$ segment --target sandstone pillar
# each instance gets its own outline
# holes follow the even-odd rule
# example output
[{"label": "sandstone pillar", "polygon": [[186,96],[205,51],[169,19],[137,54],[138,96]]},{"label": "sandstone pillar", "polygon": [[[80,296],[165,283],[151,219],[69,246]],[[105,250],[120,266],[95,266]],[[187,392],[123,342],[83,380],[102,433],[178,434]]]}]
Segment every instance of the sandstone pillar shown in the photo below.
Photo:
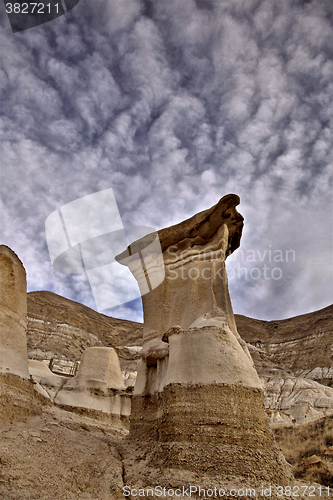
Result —
[{"label": "sandstone pillar", "polygon": [[105,387],[112,389],[120,390],[124,389],[124,385],[121,373],[119,361],[117,354],[113,348],[109,347],[91,347],[84,351],[77,375],[78,379],[90,386]]},{"label": "sandstone pillar", "polygon": [[27,296],[26,273],[22,263],[17,256],[11,249],[4,245],[0,245],[0,372],[14,374],[26,379],[30,378],[28,367],[27,345],[26,340],[27,314]]},{"label": "sandstone pillar", "polygon": [[[150,243],[149,236],[135,242],[124,252],[115,258],[121,263],[127,265],[137,280],[142,293],[144,314],[143,345],[143,359],[139,367],[135,390],[135,394],[154,393],[158,386],[161,390],[170,377],[175,383],[175,374],[170,375],[174,368],[170,369],[168,378],[164,379],[167,373],[166,364],[163,359],[169,360],[166,355],[169,349],[167,337],[162,338],[171,327],[178,326],[185,330],[191,329],[192,344],[196,346],[199,357],[205,354],[197,342],[193,344],[194,336],[194,328],[205,328],[206,336],[205,346],[212,353],[210,342],[207,342],[208,327],[221,329],[227,328],[234,343],[234,347],[237,351],[237,366],[240,356],[248,368],[243,384],[261,388],[261,385],[245,343],[238,334],[229,295],[225,265],[225,257],[239,247],[243,224],[243,218],[235,208],[239,203],[239,196],[229,195],[221,199],[218,204],[175,226],[160,230],[158,234],[162,251],[165,278],[161,284],[147,293],[147,277],[150,283],[160,280],[154,278],[160,271],[160,257],[157,250],[144,259],[144,268],[142,264],[141,251]],[[221,378],[216,372],[210,382]],[[182,357],[186,351],[182,348]],[[221,371],[216,365],[215,370]],[[157,371],[157,358],[159,366]]]},{"label": "sandstone pillar", "polygon": [[113,348],[107,347],[91,347],[84,351],[81,363],[77,375],[66,382],[56,396],[54,402],[59,405],[76,407],[99,411],[120,417],[121,416],[129,416],[130,412],[130,397],[126,392],[121,373],[119,361],[117,354]]},{"label": "sandstone pillar", "polygon": [[292,479],[283,459],[276,447],[263,407],[263,388],[246,345],[238,334],[229,296],[224,259],[239,246],[244,218],[235,210],[240,201],[237,195],[227,195],[209,210],[204,211],[181,223],[158,232],[162,252],[165,278],[155,289],[151,284],[160,282],[155,276],[161,272],[158,252],[147,255],[141,251],[149,245],[149,235],[131,244],[126,251],[116,257],[119,262],[129,267],[141,288],[144,313],[143,349],[132,404],[130,437],[134,440],[151,441],[156,447],[149,466],[185,469],[193,473],[235,474],[282,484]]}]

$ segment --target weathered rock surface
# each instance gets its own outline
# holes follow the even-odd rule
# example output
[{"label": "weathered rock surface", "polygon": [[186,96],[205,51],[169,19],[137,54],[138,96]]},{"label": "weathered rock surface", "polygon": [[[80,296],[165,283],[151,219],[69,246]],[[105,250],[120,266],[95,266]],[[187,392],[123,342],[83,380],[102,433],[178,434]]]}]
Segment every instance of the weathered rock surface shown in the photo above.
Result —
[{"label": "weathered rock surface", "polygon": [[235,207],[240,203],[236,195],[227,195],[213,207],[176,226],[159,231],[165,274],[164,282],[146,292],[146,280],[160,271],[159,253],[143,258],[143,250],[147,244],[147,237],[135,242],[116,259],[129,268],[138,282],[142,295],[144,313],[143,346],[132,403],[130,439],[141,444],[150,441],[154,452],[142,473],[149,479],[157,468],[163,470],[171,468],[196,474],[219,475],[223,477],[231,475],[280,484],[293,482],[293,476],[276,446],[263,409],[263,388],[246,345],[238,334],[229,296],[224,259],[239,245],[243,222]]},{"label": "weathered rock surface", "polygon": [[158,286],[146,294],[146,277],[152,278],[159,271],[161,255],[152,253],[144,260],[145,268],[142,267],[141,251],[146,247],[149,235],[131,244],[129,248],[115,258],[122,264],[128,266],[138,282],[140,289],[144,288],[142,295],[144,313],[143,342],[157,338],[161,338],[169,328],[177,325],[188,329],[196,320],[207,321],[211,318],[224,318],[235,335],[239,338],[230,301],[224,260],[226,256],[233,252],[239,245],[243,224],[243,218],[235,208],[240,201],[237,195],[227,195],[209,210],[204,211],[177,225],[158,231],[164,264],[165,280]]},{"label": "weathered rock surface", "polygon": [[121,498],[123,483],[123,467],[122,458],[117,449],[127,432],[119,421],[116,425],[106,417],[97,419],[81,414],[65,411],[53,405],[51,401],[39,395],[34,389],[32,384],[18,376],[0,375],[0,500],[32,499],[37,500],[115,500]]},{"label": "weathered rock surface", "polygon": [[[254,369],[252,359],[245,344],[238,334],[229,296],[224,258],[239,246],[243,223],[243,218],[235,208],[239,203],[239,197],[235,195],[226,195],[215,206],[173,227],[160,230],[158,234],[160,240],[164,265],[165,279],[159,286],[151,289],[149,293],[142,293],[144,313],[143,342],[143,354],[152,341],[161,341],[163,336],[171,327],[180,326],[184,331],[190,329],[194,339],[194,328],[203,328],[207,333],[209,328],[218,328],[224,331],[231,330],[231,338],[237,339],[232,349],[237,351],[236,357],[248,356],[248,365],[243,375],[254,382],[254,387],[260,386],[260,382]],[[128,266],[138,282],[140,289],[146,288],[146,277],[154,276],[159,269],[160,254],[152,252],[144,261],[146,268],[142,267],[142,251],[147,243],[149,235],[129,245],[126,251],[116,257],[119,262]],[[152,367],[148,371],[142,363],[139,368],[135,393],[138,394],[138,387],[144,393],[154,393],[157,384],[162,390],[164,381],[158,379],[165,376],[167,362],[176,355],[168,356],[168,360],[164,363],[160,353],[161,364],[165,366],[157,368],[145,359],[144,365]],[[203,344],[192,341],[193,346],[201,357],[204,353]],[[177,340],[173,340],[175,354]],[[154,381],[152,387],[149,387],[150,381]],[[175,383],[176,371],[172,378]],[[206,342],[206,350],[210,342]]]},{"label": "weathered rock surface", "polygon": [[[81,414],[69,412],[55,406],[48,400],[38,395],[27,381],[13,375],[15,382],[9,380],[9,375],[3,375],[0,379],[0,453],[1,461],[0,484],[0,498],[4,500],[18,500],[22,499],[49,500],[61,499],[68,500],[119,500],[124,497],[124,486],[135,489],[138,498],[139,489],[147,486],[148,479],[145,475],[146,465],[157,451],[151,447],[151,442],[137,446],[135,442],[126,440],[127,432],[120,422],[115,423],[106,418],[95,419],[93,413]],[[167,489],[188,489],[192,485],[203,488],[222,487],[228,492],[232,489],[256,488],[256,496],[260,496],[262,486],[269,487],[266,483],[252,478],[239,478],[237,469],[227,478],[217,472],[212,481],[212,474],[196,474],[181,468],[173,468],[159,467],[151,470],[148,487],[154,488],[158,485]],[[286,499],[272,489],[271,500]],[[205,496],[192,493],[191,498],[201,498]],[[231,460],[227,451],[221,458]],[[311,497],[315,500],[323,499],[317,494]],[[305,488],[310,483],[296,483]],[[246,449],[243,459],[246,467]],[[239,499],[245,496],[235,496],[233,491],[234,498]],[[30,393],[25,389],[30,385]],[[200,455],[196,458],[199,464]],[[180,498],[188,498],[186,494]]]},{"label": "weathered rock surface", "polygon": [[57,375],[50,370],[48,366],[44,363],[39,361],[33,360],[29,360],[29,371],[34,384],[35,389],[44,396],[54,400],[56,395],[67,380],[67,378],[62,376]]},{"label": "weathered rock surface", "polygon": [[[27,336],[28,352],[29,358],[39,360],[55,358],[66,359],[73,361],[80,359],[84,350],[90,347],[112,347],[123,352],[123,346],[142,345],[142,325],[138,323],[109,317],[95,311],[88,307],[48,291],[28,292],[28,317]],[[121,369],[130,373],[135,371],[136,365],[130,362],[133,356],[125,356],[120,352]]]},{"label": "weathered rock surface", "polygon": [[319,419],[329,415],[333,415],[332,369],[333,353],[333,306],[329,306],[324,309],[290,319],[275,321],[262,321],[236,315],[236,322],[241,336],[247,342],[258,373],[264,384],[265,390],[265,407],[270,417],[271,425],[290,425]]},{"label": "weathered rock surface", "polygon": [[55,403],[64,407],[69,407],[86,408],[90,410],[94,410],[117,416],[129,416],[131,407],[130,395],[125,391],[125,387],[121,373],[118,357],[113,348],[103,347],[88,348],[84,351],[78,374],[72,378],[68,378],[54,398]]},{"label": "weathered rock surface", "polygon": [[29,378],[26,335],[27,319],[26,273],[22,263],[17,256],[11,249],[4,245],[0,245],[0,373],[8,373],[17,375],[23,378]]},{"label": "weathered rock surface", "polygon": [[[305,384],[301,381],[296,386],[298,392],[288,394],[288,401],[284,402],[285,391],[281,391],[281,380],[298,378],[318,382],[327,386],[331,385],[332,368],[329,354],[333,339],[333,306],[298,317],[272,322],[254,319],[235,314],[236,325],[242,337],[246,341],[258,373],[265,387],[265,407],[273,425],[291,425],[294,419],[299,420],[288,410],[299,400],[307,401],[306,419],[312,414],[319,418],[331,413],[333,406],[322,408],[312,404],[321,397],[326,397],[326,390],[323,385],[317,386],[309,392],[301,387]],[[105,317],[86,307],[48,292],[33,292],[28,294],[28,315],[40,321],[40,331],[35,329],[36,322],[28,322],[28,338],[31,356],[43,359],[49,359],[54,356],[65,359],[80,359],[83,349],[90,346],[90,337],[85,337],[87,331],[83,325],[88,324],[90,332],[95,332],[97,337],[100,327],[99,316],[102,316],[104,327],[99,345],[107,340],[109,346],[113,346],[118,354],[125,387],[134,387],[142,351],[142,324]],[[64,305],[66,310],[65,314],[68,328],[66,335],[59,335]],[[296,354],[305,347],[310,357],[309,366],[316,364],[327,365],[311,369],[307,367],[307,356]],[[277,344],[277,339],[281,339],[281,354],[278,347],[270,350],[270,343]],[[109,329],[114,333],[109,334],[104,322],[105,318],[109,320],[111,325],[117,325]],[[121,332],[123,331],[126,345],[121,346]],[[36,309],[37,302],[41,308],[38,319]],[[50,386],[47,390],[54,395],[54,390]],[[296,369],[288,371],[290,363]],[[284,362],[284,359],[289,359],[288,368]],[[107,335],[115,335],[114,346],[113,339]],[[313,399],[314,390],[317,394],[317,398]],[[320,347],[324,337],[324,348]],[[274,400],[274,406],[269,406]]]},{"label": "weathered rock surface", "polygon": [[323,309],[289,319],[272,321],[265,321],[248,318],[240,315],[235,315],[238,330],[242,338],[248,343],[260,349],[262,357],[262,362],[257,358],[256,366],[260,375],[263,368],[276,367],[284,370],[294,376],[298,376],[310,379],[325,385],[332,386],[333,366],[333,304]]},{"label": "weathered rock surface", "polygon": [[317,420],[329,415],[333,415],[333,389],[322,385],[314,381],[301,378],[291,377],[264,377],[265,395],[264,403],[266,410],[270,417],[270,422],[272,426],[281,425],[288,425],[306,423]]},{"label": "weathered rock surface", "polygon": [[173,327],[166,332],[163,338],[168,340],[170,348],[168,368],[164,385],[176,383],[187,384],[231,384],[262,389],[260,381],[253,367],[252,361],[240,347],[237,339],[226,323],[222,326],[214,326],[192,327],[185,330],[180,327]]}]

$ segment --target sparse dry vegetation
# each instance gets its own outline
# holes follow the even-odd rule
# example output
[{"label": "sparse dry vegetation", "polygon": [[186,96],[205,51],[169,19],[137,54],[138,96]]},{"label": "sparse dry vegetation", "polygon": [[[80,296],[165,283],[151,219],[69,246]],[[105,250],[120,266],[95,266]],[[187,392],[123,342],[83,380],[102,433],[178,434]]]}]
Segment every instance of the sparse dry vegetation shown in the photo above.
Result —
[{"label": "sparse dry vegetation", "polygon": [[275,439],[286,459],[293,466],[293,472],[296,478],[312,482],[316,482],[326,486],[333,486],[333,417],[329,416],[312,423],[297,425],[290,427],[278,428],[274,429]]}]

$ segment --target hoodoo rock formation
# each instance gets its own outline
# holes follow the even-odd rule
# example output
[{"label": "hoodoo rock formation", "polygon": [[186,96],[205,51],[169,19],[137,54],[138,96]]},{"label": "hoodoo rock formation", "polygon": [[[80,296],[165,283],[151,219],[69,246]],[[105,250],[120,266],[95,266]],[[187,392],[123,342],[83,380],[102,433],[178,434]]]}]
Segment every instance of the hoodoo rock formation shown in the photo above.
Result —
[{"label": "hoodoo rock formation", "polygon": [[172,468],[203,474],[237,475],[283,484],[293,479],[286,464],[277,449],[263,409],[263,388],[245,343],[238,334],[228,291],[224,259],[239,246],[244,218],[235,210],[240,201],[237,195],[226,195],[214,206],[177,225],[158,232],[161,245],[165,277],[160,285],[146,293],[147,285],[160,282],[155,278],[161,266],[159,253],[152,253],[142,259],[142,250],[150,244],[149,235],[131,244],[126,251],[116,257],[119,262],[129,267],[141,288],[144,313],[143,346],[132,403],[130,439],[150,442],[150,446],[155,446],[149,466]]},{"label": "hoodoo rock formation", "polygon": [[22,263],[17,256],[11,249],[4,245],[0,245],[0,373],[11,374],[17,375],[25,379],[29,378],[26,335],[27,319],[27,310],[26,273]]},{"label": "hoodoo rock formation", "polygon": [[114,349],[107,347],[93,347],[85,350],[81,362],[78,373],[75,377],[69,378],[55,397],[54,402],[59,405],[69,407],[85,408],[91,410],[95,410],[119,417],[122,416],[129,416],[131,405],[129,395],[126,393],[120,368],[118,357]]},{"label": "hoodoo rock formation", "polygon": [[[250,318],[236,314],[235,318],[238,332],[249,348],[257,372],[264,386],[265,395],[264,406],[269,417],[271,426],[286,426],[306,422],[333,414],[332,328],[333,306],[329,306],[321,310],[285,320],[265,321]],[[28,314],[27,337],[29,370],[36,380],[34,367],[32,373],[29,366],[33,359],[41,361],[48,366],[53,357],[51,364],[53,376],[42,376],[42,385],[53,400],[62,379],[55,376],[66,374],[69,366],[74,366],[81,357],[84,350],[91,346],[113,347],[118,355],[125,386],[130,392],[134,386],[141,353],[147,358],[146,352],[142,350],[143,324],[108,317],[76,302],[46,291],[28,293]],[[67,371],[57,369],[61,363],[67,366]]]},{"label": "hoodoo rock formation", "polygon": [[[273,500],[290,498],[290,494],[281,495],[273,486],[293,485],[300,491],[315,487],[308,482],[295,482],[270,433],[263,409],[263,391],[247,350],[249,348],[266,391],[265,403],[280,446],[297,476],[326,485],[332,482],[331,460],[333,389],[310,379],[319,376],[331,387],[331,306],[321,311],[288,320],[267,322],[236,316],[238,330],[247,346],[240,339],[234,324],[223,261],[225,256],[239,244],[242,221],[234,206],[225,207],[225,197],[214,207],[177,226],[159,232],[163,251],[154,266],[154,255],[141,252],[140,262],[148,263],[141,273],[152,293],[144,297],[146,325],[142,340],[142,324],[109,318],[79,304],[49,292],[31,292],[28,297],[28,350],[30,378],[27,371],[25,270],[17,257],[8,247],[0,247],[1,292],[0,297],[0,452],[1,458],[0,497],[8,500],[20,497],[47,500],[58,498],[79,498],[107,500],[125,497],[125,488],[134,488],[133,499],[142,487],[150,497],[154,486],[183,494],[180,498],[222,497],[214,491],[222,487],[237,500],[250,496],[269,496]],[[140,357],[140,371],[134,394],[130,439],[127,438],[131,395]],[[169,282],[155,287],[154,272],[160,272],[161,263]],[[139,272],[135,257],[128,252],[129,264]],[[312,498],[321,499],[324,491],[319,486]],[[300,369],[308,378],[295,377]],[[170,260],[178,266],[166,268]],[[237,197],[231,196],[227,200],[237,202]],[[75,370],[68,370],[74,363]]]}]

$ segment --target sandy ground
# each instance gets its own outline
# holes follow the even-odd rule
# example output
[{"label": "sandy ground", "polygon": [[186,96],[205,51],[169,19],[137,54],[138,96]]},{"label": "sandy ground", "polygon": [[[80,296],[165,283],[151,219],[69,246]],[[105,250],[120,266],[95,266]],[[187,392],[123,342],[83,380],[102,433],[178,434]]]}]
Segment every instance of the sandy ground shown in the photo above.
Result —
[{"label": "sandy ground", "polygon": [[[115,500],[124,499],[123,486],[129,484],[135,487],[161,484],[175,488],[182,485],[206,483],[209,485],[211,480],[182,470],[162,469],[151,470],[146,466],[153,451],[148,443],[137,442],[136,444],[128,442],[128,421],[112,421],[110,416],[98,414],[78,414],[57,407],[34,391],[32,384],[24,383],[17,378],[10,376],[4,379],[0,377],[0,500]],[[312,485],[314,494],[302,496],[314,500],[333,498],[333,488],[328,496],[324,489],[319,493],[320,484]],[[230,479],[229,486],[242,488],[242,484],[237,477]],[[292,497],[283,495],[271,495],[271,500]],[[310,486],[310,483],[297,482],[298,486],[305,485]],[[216,484],[220,484],[227,479],[221,477]],[[233,500],[241,500],[246,497],[234,497]]]},{"label": "sandy ground", "polygon": [[121,423],[113,423],[106,417],[104,422],[45,404],[35,405],[34,397],[31,398],[17,388],[1,386],[0,399],[0,500],[38,499],[49,500],[110,500],[116,498],[124,498],[122,494],[123,477],[122,459],[119,453],[117,444],[128,434]]}]

